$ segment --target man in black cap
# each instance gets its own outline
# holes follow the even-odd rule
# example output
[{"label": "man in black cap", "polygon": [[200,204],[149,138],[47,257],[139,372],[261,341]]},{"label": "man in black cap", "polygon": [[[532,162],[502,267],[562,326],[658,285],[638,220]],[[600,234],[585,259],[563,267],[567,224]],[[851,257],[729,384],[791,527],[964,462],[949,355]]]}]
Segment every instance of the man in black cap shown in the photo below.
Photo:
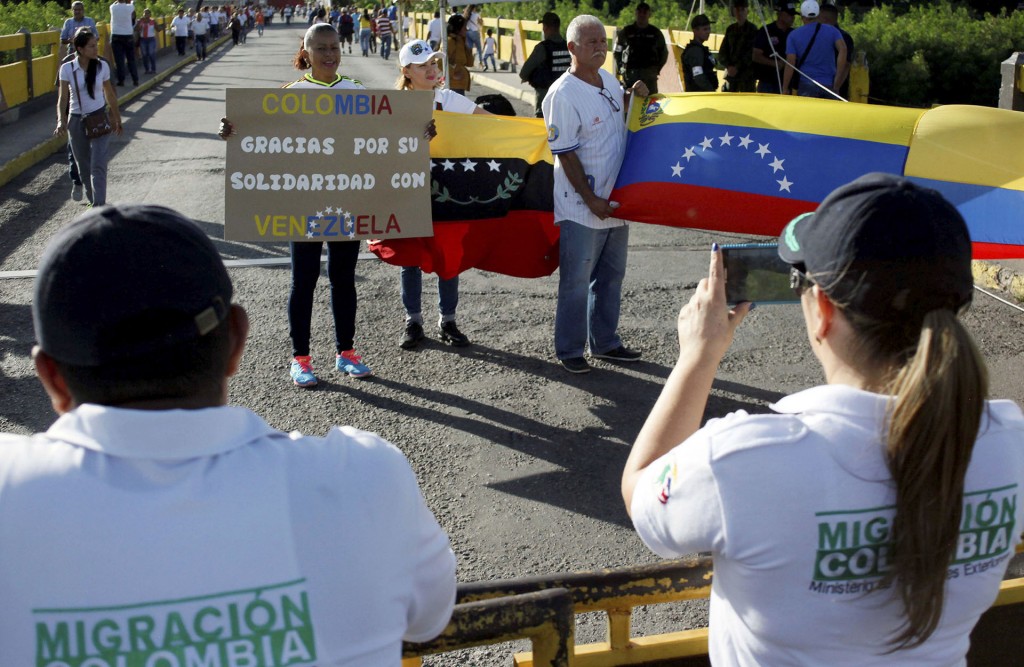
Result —
[{"label": "man in black cap", "polygon": [[756,77],[752,57],[753,46],[758,34],[757,28],[748,21],[748,0],[733,0],[732,9],[736,22],[727,27],[719,51],[719,61],[726,68],[725,85],[726,92],[756,92]]},{"label": "man in black cap", "polygon": [[710,21],[706,15],[698,14],[691,21],[692,40],[685,48],[681,56],[684,76],[685,91],[690,92],[700,91],[713,92],[718,90],[719,83],[715,66],[715,60],[705,43],[710,36],[711,26]]},{"label": "man in black cap", "polygon": [[636,81],[643,81],[651,95],[658,93],[658,77],[668,58],[668,50],[662,31],[649,23],[651,8],[646,2],[641,2],[636,6],[634,23],[625,27],[619,32],[614,49],[614,59],[616,68],[625,89],[629,90]]},{"label": "man in black cap", "polygon": [[758,81],[757,92],[780,94],[781,84],[786,67],[786,45],[788,34],[792,31],[796,13],[794,2],[782,2],[777,9],[777,20],[762,27],[759,31],[753,47],[752,56]]},{"label": "man in black cap", "polygon": [[546,12],[542,19],[543,39],[534,49],[521,68],[520,75],[521,80],[530,84],[535,90],[535,107],[536,117],[543,117],[542,103],[547,94],[548,89],[562,74],[568,70],[571,63],[571,57],[566,40],[560,35],[560,17],[553,12]]},{"label": "man in black cap", "polygon": [[[37,344],[33,356],[37,373],[60,419],[44,434],[0,437],[0,533],[10,537],[0,547],[0,665],[180,662],[192,656],[246,655],[247,664],[398,664],[402,640],[425,641],[445,627],[455,600],[455,562],[445,534],[427,508],[405,456],[377,436],[343,426],[320,438],[276,431],[248,409],[227,406],[228,380],[239,368],[249,324],[245,309],[232,303],[232,283],[213,243],[193,222],[162,206],[96,207],[60,231],[46,249],[39,268],[32,307]],[[67,641],[70,632],[85,632],[93,641]]]}]

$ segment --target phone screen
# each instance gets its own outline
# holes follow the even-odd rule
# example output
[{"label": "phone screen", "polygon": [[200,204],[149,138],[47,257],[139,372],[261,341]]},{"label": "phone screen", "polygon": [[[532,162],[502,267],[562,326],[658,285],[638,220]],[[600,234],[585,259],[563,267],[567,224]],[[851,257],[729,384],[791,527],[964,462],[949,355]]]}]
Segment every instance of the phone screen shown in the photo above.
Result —
[{"label": "phone screen", "polygon": [[731,305],[747,301],[759,304],[782,303],[799,303],[798,297],[790,286],[790,266],[779,257],[777,243],[760,244],[724,245],[720,247],[726,271],[726,301]]}]

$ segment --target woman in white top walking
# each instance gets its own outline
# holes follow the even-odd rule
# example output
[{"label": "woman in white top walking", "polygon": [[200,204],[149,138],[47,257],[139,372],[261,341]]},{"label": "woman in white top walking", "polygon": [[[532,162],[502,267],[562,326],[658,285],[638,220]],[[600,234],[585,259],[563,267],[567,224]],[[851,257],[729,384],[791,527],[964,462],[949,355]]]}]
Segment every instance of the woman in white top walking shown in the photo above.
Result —
[{"label": "woman in white top walking", "polygon": [[88,28],[80,28],[75,34],[72,43],[78,57],[61,65],[59,72],[60,87],[57,103],[57,124],[53,135],[61,135],[68,131],[72,150],[89,204],[98,206],[106,203],[107,165],[110,134],[91,139],[86,136],[82,118],[87,115],[100,112],[109,104],[109,119],[114,133],[122,135],[122,127],[115,90],[110,81],[110,65],[99,57],[97,36]]}]

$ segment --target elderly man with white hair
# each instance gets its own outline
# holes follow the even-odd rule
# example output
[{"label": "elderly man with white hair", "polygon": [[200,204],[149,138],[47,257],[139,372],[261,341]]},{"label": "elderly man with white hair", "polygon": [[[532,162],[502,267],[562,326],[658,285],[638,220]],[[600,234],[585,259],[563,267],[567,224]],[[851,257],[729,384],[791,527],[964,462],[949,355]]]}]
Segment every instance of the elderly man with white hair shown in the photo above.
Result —
[{"label": "elderly man with white hair", "polygon": [[552,84],[542,106],[551,151],[555,157],[554,213],[556,223],[560,225],[560,275],[555,327],[556,356],[567,372],[588,373],[591,367],[584,356],[587,346],[593,358],[624,362],[640,360],[641,352],[626,348],[618,334],[621,286],[625,271],[628,242],[628,225],[613,215],[617,204],[608,200],[623,159],[627,133],[624,120],[631,94],[647,97],[649,88],[639,80],[626,92],[612,74],[602,69],[607,60],[608,42],[604,26],[595,16],[579,15],[568,26],[567,40],[572,62],[570,69]]}]

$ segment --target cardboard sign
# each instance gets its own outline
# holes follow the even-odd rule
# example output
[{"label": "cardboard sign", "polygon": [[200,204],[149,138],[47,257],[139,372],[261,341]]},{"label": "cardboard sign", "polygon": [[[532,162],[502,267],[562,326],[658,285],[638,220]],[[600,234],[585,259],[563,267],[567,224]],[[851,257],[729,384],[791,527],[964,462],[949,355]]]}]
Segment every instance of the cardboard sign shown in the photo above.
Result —
[{"label": "cardboard sign", "polygon": [[432,116],[432,96],[429,92],[334,89],[228,89],[226,93],[226,115],[234,125],[236,134],[228,139],[225,175],[225,239],[250,242],[319,241],[432,236],[429,145],[423,133]]}]

